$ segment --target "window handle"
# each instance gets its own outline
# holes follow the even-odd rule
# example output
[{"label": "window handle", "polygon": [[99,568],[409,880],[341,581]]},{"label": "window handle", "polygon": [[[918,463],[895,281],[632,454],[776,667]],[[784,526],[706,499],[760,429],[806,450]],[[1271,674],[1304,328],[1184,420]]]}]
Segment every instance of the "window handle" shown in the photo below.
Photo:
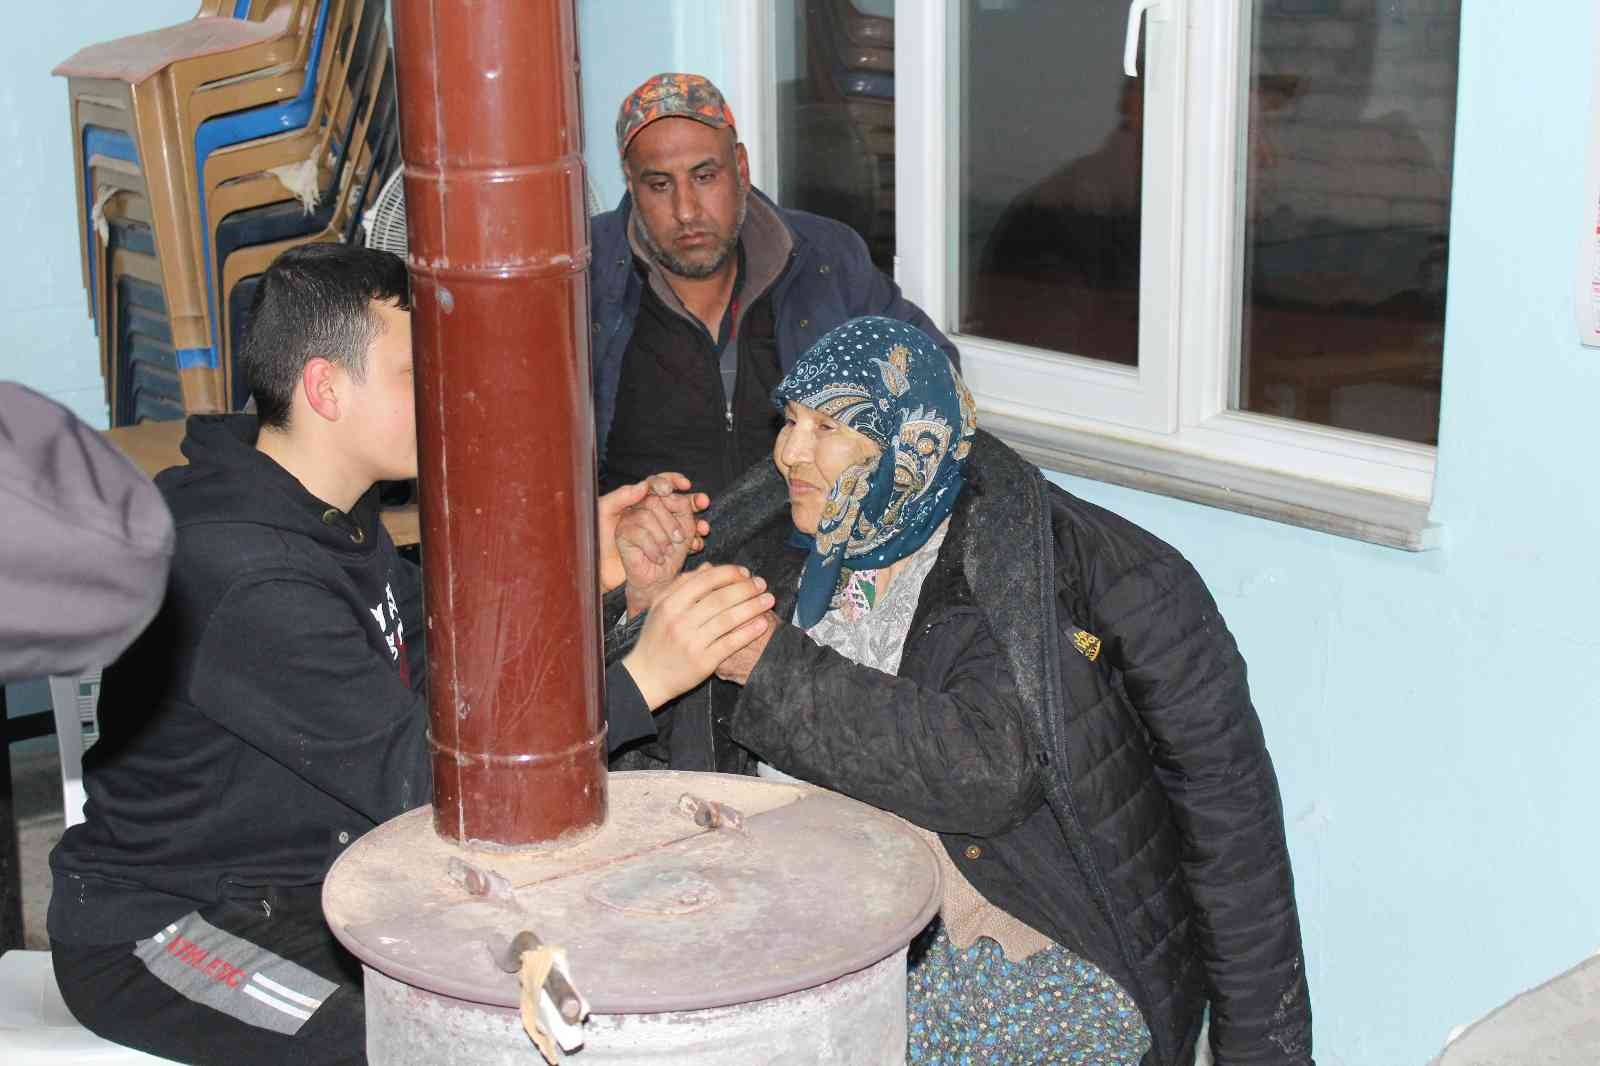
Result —
[{"label": "window handle", "polygon": [[1167,17],[1164,0],[1132,0],[1129,8],[1124,53],[1124,72],[1129,77],[1138,77],[1137,62],[1138,41],[1140,24],[1148,12],[1151,20],[1161,20]]}]

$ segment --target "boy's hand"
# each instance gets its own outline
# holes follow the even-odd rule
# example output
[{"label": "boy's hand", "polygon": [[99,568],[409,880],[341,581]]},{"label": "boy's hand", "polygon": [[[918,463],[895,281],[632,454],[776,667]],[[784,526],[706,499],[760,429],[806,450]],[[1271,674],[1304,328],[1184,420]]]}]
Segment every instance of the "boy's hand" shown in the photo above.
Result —
[{"label": "boy's hand", "polygon": [[767,617],[775,598],[766,591],[766,582],[741,566],[702,566],[671,581],[650,611],[636,646],[622,661],[652,711],[704,681],[730,656],[768,632]]}]

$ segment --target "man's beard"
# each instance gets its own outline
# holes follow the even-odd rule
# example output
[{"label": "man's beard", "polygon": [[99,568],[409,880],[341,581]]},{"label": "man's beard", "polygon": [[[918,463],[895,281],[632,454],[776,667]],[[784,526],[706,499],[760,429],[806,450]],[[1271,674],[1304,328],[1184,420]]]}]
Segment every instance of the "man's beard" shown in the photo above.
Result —
[{"label": "man's beard", "polygon": [[745,219],[748,203],[748,189],[741,194],[736,219],[731,234],[717,248],[713,257],[703,263],[690,263],[670,253],[658,243],[641,217],[637,229],[640,240],[655,261],[671,274],[691,280],[698,280],[710,277],[722,269],[737,248]]}]

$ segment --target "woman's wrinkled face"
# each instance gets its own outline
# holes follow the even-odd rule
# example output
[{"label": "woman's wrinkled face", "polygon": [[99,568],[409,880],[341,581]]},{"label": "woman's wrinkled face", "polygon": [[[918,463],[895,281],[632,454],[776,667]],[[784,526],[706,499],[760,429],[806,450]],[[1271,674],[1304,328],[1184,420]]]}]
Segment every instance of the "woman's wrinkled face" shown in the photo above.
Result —
[{"label": "woman's wrinkled face", "polygon": [[882,450],[869,438],[823,414],[791,401],[785,404],[785,421],[774,447],[774,461],[788,484],[792,516],[796,528],[808,534],[815,534],[826,500],[842,473],[853,465],[870,464]]}]

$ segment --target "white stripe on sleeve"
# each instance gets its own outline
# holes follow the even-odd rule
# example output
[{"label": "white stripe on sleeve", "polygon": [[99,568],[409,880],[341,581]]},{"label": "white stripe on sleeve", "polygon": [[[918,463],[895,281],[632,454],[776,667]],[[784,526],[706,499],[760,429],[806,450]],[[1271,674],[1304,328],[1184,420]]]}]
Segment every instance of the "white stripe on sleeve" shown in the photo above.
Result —
[{"label": "white stripe on sleeve", "polygon": [[311,1013],[285,1003],[247,983],[241,990],[246,994],[285,1014],[295,1017],[303,1021],[311,1018]]}]

